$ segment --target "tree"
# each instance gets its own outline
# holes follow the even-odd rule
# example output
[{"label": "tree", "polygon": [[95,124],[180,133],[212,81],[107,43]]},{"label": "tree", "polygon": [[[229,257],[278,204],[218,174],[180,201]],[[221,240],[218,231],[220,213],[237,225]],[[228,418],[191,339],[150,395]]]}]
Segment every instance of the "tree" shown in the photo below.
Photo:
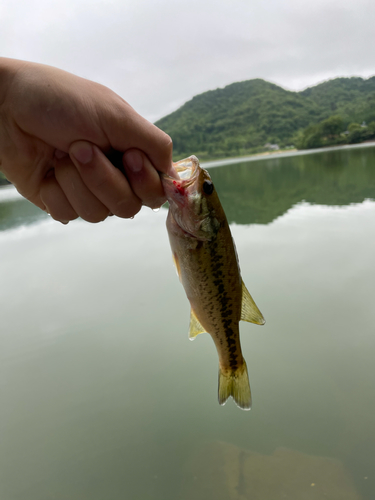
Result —
[{"label": "tree", "polygon": [[356,131],[361,130],[361,125],[357,123],[353,122],[348,125],[348,130],[349,132],[353,132]]},{"label": "tree", "polygon": [[331,139],[338,136],[344,129],[343,121],[340,115],[334,115],[321,122],[320,127],[321,127],[322,135]]}]

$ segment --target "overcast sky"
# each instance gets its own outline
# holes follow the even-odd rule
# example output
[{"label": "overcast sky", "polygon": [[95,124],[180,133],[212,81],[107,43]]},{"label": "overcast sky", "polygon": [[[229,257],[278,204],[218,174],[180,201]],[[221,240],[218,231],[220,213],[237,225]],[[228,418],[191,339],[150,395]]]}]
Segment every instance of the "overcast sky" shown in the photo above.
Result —
[{"label": "overcast sky", "polygon": [[53,65],[109,86],[131,104],[140,114],[153,121],[175,110],[194,95],[235,82],[255,78],[263,78],[292,90],[299,90],[337,76],[360,76],[367,77],[375,75],[375,0],[128,0],[0,0],[0,55]]}]

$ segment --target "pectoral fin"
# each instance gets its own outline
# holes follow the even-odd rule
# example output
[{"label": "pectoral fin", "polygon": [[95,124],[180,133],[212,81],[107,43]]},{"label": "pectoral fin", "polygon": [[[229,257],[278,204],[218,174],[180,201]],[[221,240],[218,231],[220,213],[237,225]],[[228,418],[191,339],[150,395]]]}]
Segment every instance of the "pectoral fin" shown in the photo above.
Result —
[{"label": "pectoral fin", "polygon": [[266,324],[262,314],[255,303],[245,285],[242,280],[242,293],[241,316],[241,320],[261,325]]},{"label": "pectoral fin", "polygon": [[206,332],[205,330],[200,323],[195,314],[192,308],[191,311],[190,321],[189,334],[189,340],[194,340],[198,334],[204,333]]}]

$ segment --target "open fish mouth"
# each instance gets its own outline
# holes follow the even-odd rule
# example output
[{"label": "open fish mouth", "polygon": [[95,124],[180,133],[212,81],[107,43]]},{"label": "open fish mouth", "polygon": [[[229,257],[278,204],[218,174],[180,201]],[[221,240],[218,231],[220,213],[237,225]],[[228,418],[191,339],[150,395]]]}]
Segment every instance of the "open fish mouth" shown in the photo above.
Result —
[{"label": "open fish mouth", "polygon": [[[191,156],[187,158],[174,163],[173,164],[174,169],[178,176],[180,181],[182,181],[185,188],[192,184],[198,175],[199,173],[199,159],[195,156]],[[177,178],[171,177],[169,174],[161,174],[161,179],[165,182],[171,182],[176,181]]]},{"label": "open fish mouth", "polygon": [[174,163],[174,167],[179,176],[182,181],[187,181],[193,178],[197,172],[199,165],[199,159],[195,156],[191,156],[178,162]]}]

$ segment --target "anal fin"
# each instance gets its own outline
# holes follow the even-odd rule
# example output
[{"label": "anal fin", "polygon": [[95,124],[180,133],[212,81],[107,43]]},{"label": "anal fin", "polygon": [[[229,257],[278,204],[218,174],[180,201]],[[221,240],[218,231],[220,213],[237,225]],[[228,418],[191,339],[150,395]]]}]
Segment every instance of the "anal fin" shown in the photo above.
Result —
[{"label": "anal fin", "polygon": [[189,335],[189,339],[193,341],[196,337],[196,336],[202,333],[205,333],[206,331],[200,323],[195,314],[192,308],[191,310],[190,320]]},{"label": "anal fin", "polygon": [[241,316],[241,320],[253,323],[260,325],[265,325],[265,319],[252,298],[243,281],[242,282],[242,293]]}]

